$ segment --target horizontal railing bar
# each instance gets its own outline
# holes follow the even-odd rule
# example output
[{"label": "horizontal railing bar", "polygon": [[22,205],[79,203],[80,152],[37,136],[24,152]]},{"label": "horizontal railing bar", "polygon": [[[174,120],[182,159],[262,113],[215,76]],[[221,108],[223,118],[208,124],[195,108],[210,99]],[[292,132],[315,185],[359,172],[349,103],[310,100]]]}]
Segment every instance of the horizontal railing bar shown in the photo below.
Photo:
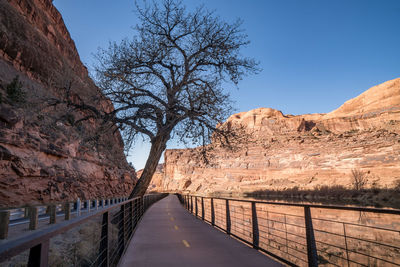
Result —
[{"label": "horizontal railing bar", "polygon": [[[52,205],[57,205],[55,206],[62,205],[63,205],[67,203],[71,204],[75,204],[77,201],[78,200],[75,200],[71,201],[59,202],[43,203],[28,205],[18,206],[0,207],[0,211],[12,210],[21,209],[32,207],[46,207]],[[106,200],[110,200],[114,198],[98,198],[96,199],[80,199],[81,203],[83,203],[87,201],[94,201],[99,200],[97,201]],[[114,203],[111,205],[123,203],[122,202],[118,203]],[[123,199],[126,197],[121,197],[119,198]],[[90,206],[93,207],[93,205]]]},{"label": "horizontal railing bar", "polygon": [[57,235],[65,232],[95,217],[120,206],[134,201],[141,197],[136,197],[116,204],[100,210],[95,210],[95,211],[70,220],[59,223],[42,230],[37,230],[33,232],[13,240],[0,245],[0,263],[30,248],[42,243],[43,241],[48,240],[53,237]]},{"label": "horizontal railing bar", "polygon": [[400,250],[400,247],[398,247],[388,244],[384,244],[371,240],[362,239],[355,237],[350,236],[346,236],[346,238],[357,240],[359,241],[371,243],[377,245],[389,247],[397,250]]},{"label": "horizontal railing bar", "polygon": [[[377,213],[400,215],[400,209],[388,209],[361,207],[355,207],[332,205],[306,204],[291,203],[217,197],[210,197],[192,196],[198,200],[187,203],[189,198],[184,199],[184,205],[186,209],[196,217],[210,224],[231,236],[290,265],[296,265],[280,257],[273,252],[267,251],[261,248],[265,246],[272,250],[276,250],[286,254],[294,260],[297,259],[306,262],[310,261],[310,251],[302,251],[303,247],[309,249],[309,244],[303,244],[287,237],[289,235],[293,238],[299,238],[306,239],[305,236],[301,236],[285,229],[271,227],[270,222],[277,226],[294,227],[298,229],[306,229],[305,225],[298,225],[297,222],[289,223],[286,221],[287,217],[306,219],[303,216],[271,211],[261,205],[270,205],[285,206],[321,209],[346,210],[351,211]],[[395,245],[380,242],[376,240],[371,240],[328,231],[323,229],[319,230],[314,228],[310,238],[314,238],[313,234],[314,232],[331,235],[342,238],[354,240],[397,251],[400,248]],[[340,250],[342,253],[346,251],[358,255],[367,257],[371,259],[400,266],[396,259],[389,259],[378,257],[383,255],[370,255],[358,250],[357,251],[343,247],[316,240],[313,240],[317,243]],[[331,220],[322,218],[312,218],[312,220],[346,225],[398,234],[399,230],[383,228],[383,227]],[[332,254],[314,248],[315,252],[333,256],[338,259],[339,264],[330,261],[330,265],[340,266],[341,261],[351,262],[356,264],[363,265],[344,256]],[[242,203],[254,203],[259,204],[256,209],[258,220],[256,228],[252,225],[254,218],[248,206]],[[285,221],[280,221],[279,217],[274,219],[264,218],[269,215],[285,215]],[[256,232],[262,240],[255,245],[252,235]],[[210,214],[210,208],[214,221],[212,222],[208,219]],[[306,261],[298,256],[308,255],[308,260]],[[198,204],[212,202],[214,206]],[[225,205],[215,200],[225,201]],[[188,196],[192,199],[191,195],[184,195],[184,197]],[[286,234],[286,236],[280,236],[280,234]],[[289,246],[289,242],[294,246]],[[289,249],[293,254],[289,253]],[[194,207],[196,203],[196,210]]]},{"label": "horizontal railing bar", "polygon": [[[304,240],[307,239],[303,236],[300,236],[289,232],[287,232],[288,235],[292,235],[302,239]],[[268,235],[268,234],[279,237],[285,239],[286,239],[286,238],[278,236],[279,235],[275,235],[269,232],[264,231],[260,230],[260,232]],[[292,239],[288,239],[288,240],[293,241]],[[301,244],[305,246],[307,245],[305,244]],[[297,243],[300,244],[302,243]]]},{"label": "horizontal railing bar", "polygon": [[[304,229],[307,228],[303,225],[298,225],[290,223],[287,223],[279,221],[267,219],[264,221],[271,222],[279,223],[281,224],[293,226]],[[265,225],[261,224],[260,225],[265,227]]]},{"label": "horizontal railing bar", "polygon": [[327,219],[319,218],[313,218],[313,220],[325,221],[334,223],[343,224],[343,223],[347,225],[356,226],[364,227],[369,228],[375,229],[388,231],[400,233],[400,231],[398,230],[391,229],[379,227],[367,225],[358,224],[354,223],[347,222],[335,221]]},{"label": "horizontal railing bar", "polygon": [[355,237],[348,235],[345,236],[341,234],[334,233],[321,230],[315,229],[314,230],[314,231],[323,233],[328,234],[334,235],[340,237],[345,237],[347,238],[356,240],[364,242],[372,243],[378,245],[389,247],[400,250],[400,247],[398,247],[388,244],[383,244],[376,241],[367,239],[363,239],[356,237]]},{"label": "horizontal railing bar", "polygon": [[[211,197],[203,197],[209,199],[214,198],[212,199],[226,200],[242,202],[251,203],[256,203],[274,205],[288,206],[303,207],[317,208],[328,209],[339,209],[344,210],[361,211],[365,211],[369,212],[378,213],[397,214],[400,215],[400,209],[384,209],[378,208],[358,207],[354,207],[335,205],[329,205],[307,204],[291,203],[279,202],[263,201],[257,200],[237,199],[233,198]],[[202,197],[198,195],[197,197]]]}]

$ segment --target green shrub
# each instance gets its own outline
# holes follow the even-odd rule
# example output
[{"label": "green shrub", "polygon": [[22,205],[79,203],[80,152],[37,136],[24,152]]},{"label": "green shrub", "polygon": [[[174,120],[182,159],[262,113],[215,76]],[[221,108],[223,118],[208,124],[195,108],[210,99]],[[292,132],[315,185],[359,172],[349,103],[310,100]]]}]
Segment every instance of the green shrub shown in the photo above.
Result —
[{"label": "green shrub", "polygon": [[22,89],[23,85],[22,84],[19,80],[19,76],[17,75],[12,81],[12,82],[7,85],[6,90],[7,95],[9,99],[13,102],[20,103],[24,103],[25,101],[25,93]]}]

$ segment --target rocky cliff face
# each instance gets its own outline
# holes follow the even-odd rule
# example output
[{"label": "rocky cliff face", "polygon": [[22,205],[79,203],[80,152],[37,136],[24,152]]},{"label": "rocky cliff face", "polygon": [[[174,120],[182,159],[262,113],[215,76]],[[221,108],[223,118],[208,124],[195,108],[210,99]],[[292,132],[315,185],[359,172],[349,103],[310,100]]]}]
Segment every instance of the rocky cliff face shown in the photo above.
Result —
[{"label": "rocky cliff face", "polygon": [[[147,189],[147,193],[156,192],[161,192],[165,191],[161,188],[163,188],[164,168],[164,164],[158,164],[158,165],[150,183]],[[137,172],[137,176],[139,179],[143,171],[143,169],[142,169],[138,171]]]},{"label": "rocky cliff face", "polygon": [[310,189],[323,185],[342,185],[350,187],[353,179],[351,170],[356,169],[364,172],[368,180],[368,186],[391,187],[400,181],[400,79],[395,79],[371,88],[359,96],[348,101],[338,109],[327,114],[285,115],[280,111],[268,108],[261,108],[232,115],[225,123],[229,125],[242,124],[255,135],[247,148],[233,153],[219,149],[214,154],[212,164],[206,165],[201,162],[194,149],[166,150],[165,155],[165,168],[162,190],[182,191],[197,193],[233,192],[240,193],[268,189],[282,190],[295,187]]},{"label": "rocky cliff face", "polygon": [[[60,99],[66,96],[67,88],[73,101],[88,103],[100,109],[109,110],[113,108],[111,103],[105,99],[89,77],[87,70],[81,62],[75,46],[64,24],[63,19],[50,0],[5,0],[0,2],[0,206],[30,204],[40,202],[63,201],[79,197],[83,199],[129,194],[136,180],[135,171],[127,163],[123,153],[123,144],[119,132],[105,136],[95,145],[84,140],[96,130],[96,121],[78,121],[86,115],[83,111],[75,111],[59,105],[52,107],[50,99]],[[11,83],[18,76],[19,82]]]}]

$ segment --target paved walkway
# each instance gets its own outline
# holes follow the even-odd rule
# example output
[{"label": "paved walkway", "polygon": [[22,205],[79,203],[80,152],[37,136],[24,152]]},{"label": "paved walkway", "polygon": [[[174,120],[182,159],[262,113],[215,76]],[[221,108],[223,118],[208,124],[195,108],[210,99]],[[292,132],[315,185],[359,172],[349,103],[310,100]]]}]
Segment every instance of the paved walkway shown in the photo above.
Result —
[{"label": "paved walkway", "polygon": [[236,240],[189,214],[181,205],[176,196],[171,195],[154,204],[147,212],[146,212],[133,237],[121,262],[120,266],[124,267],[131,266],[147,266],[151,267],[164,266],[183,266],[194,267],[227,266],[231,267],[240,266],[249,266],[253,267],[260,266],[283,266],[270,258]]}]

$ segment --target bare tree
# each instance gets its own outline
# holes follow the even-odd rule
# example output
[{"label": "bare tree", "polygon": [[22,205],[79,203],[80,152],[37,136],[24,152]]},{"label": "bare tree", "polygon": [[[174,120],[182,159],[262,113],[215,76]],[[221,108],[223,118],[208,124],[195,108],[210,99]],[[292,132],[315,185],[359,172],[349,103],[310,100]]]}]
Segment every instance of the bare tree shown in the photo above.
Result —
[{"label": "bare tree", "polygon": [[353,187],[354,189],[359,191],[363,189],[365,186],[367,182],[367,178],[366,173],[358,169],[352,169],[352,181]]},{"label": "bare tree", "polygon": [[249,43],[241,27],[242,22],[238,20],[231,24],[224,22],[217,16],[203,7],[199,7],[194,12],[189,12],[180,1],[165,0],[159,5],[155,1],[150,4],[136,5],[140,22],[135,28],[137,35],[131,40],[126,39],[119,43],[111,43],[107,49],[98,50],[97,58],[99,63],[96,67],[96,80],[104,95],[113,102],[115,109],[107,113],[101,114],[93,109],[90,116],[102,117],[104,121],[103,126],[110,129],[121,129],[127,150],[131,147],[136,137],[141,136],[150,140],[151,148],[142,174],[130,197],[140,196],[145,193],[168,141],[172,137],[177,137],[184,142],[190,140],[196,144],[207,145],[210,141],[211,136],[222,144],[231,145],[230,139],[236,135],[230,127],[216,127],[233,111],[228,93],[224,92],[223,81],[230,81],[237,84],[245,74],[258,72],[257,63],[252,59],[241,56],[240,49]]}]

